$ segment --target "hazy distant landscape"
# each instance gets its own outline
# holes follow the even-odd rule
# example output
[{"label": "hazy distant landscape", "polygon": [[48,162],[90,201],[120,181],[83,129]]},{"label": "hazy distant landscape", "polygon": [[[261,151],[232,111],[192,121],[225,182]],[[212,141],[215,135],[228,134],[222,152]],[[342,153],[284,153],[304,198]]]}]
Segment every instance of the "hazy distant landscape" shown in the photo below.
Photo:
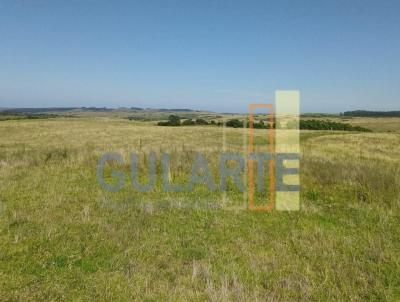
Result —
[{"label": "hazy distant landscape", "polygon": [[[226,123],[227,121],[237,119],[242,121],[248,117],[243,113],[220,113],[209,111],[203,111],[187,109],[146,109],[137,107],[125,108],[116,108],[78,107],[53,107],[51,108],[0,108],[0,121],[18,119],[36,119],[70,117],[109,117],[125,119],[136,121],[148,122],[167,121],[170,115],[174,115],[179,117],[182,121],[199,119],[207,121],[208,123],[215,122],[211,125]],[[317,121],[338,123],[355,127],[361,127],[368,130],[380,132],[398,132],[400,123],[400,111],[382,111],[378,112],[374,111],[357,110],[357,111],[346,111],[335,114],[317,113],[305,113],[301,115],[301,121]],[[315,130],[327,130],[323,127]],[[263,116],[259,115],[260,119]],[[303,125],[300,125],[301,130]]]}]

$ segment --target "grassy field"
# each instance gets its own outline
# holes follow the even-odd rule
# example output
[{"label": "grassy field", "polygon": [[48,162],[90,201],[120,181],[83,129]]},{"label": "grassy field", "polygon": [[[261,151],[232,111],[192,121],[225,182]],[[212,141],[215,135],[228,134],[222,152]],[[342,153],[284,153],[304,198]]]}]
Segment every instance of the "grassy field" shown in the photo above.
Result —
[{"label": "grassy field", "polygon": [[[209,192],[200,186],[191,192],[163,193],[160,184],[151,193],[139,193],[127,185],[117,193],[104,192],[96,180],[97,161],[104,152],[112,151],[124,154],[125,162],[122,169],[129,174],[129,153],[136,150],[143,156],[153,149],[156,153],[169,152],[176,168],[169,177],[182,182],[190,169],[190,161],[195,151],[206,152],[213,172],[217,164],[216,156],[223,146],[221,127],[157,127],[151,122],[138,122],[106,117],[82,117],[39,120],[0,121],[0,301],[132,301],[361,301],[400,301],[400,127],[398,120],[380,119],[374,123],[351,119],[352,123],[381,132],[365,133],[321,131],[301,131],[301,212],[253,212],[246,210],[243,194],[232,188],[227,193]],[[243,129],[228,128],[226,132],[226,149],[242,152],[243,148]],[[255,130],[258,140],[265,136],[265,130]],[[143,161],[139,169],[146,170]]]},{"label": "grassy field", "polygon": [[343,119],[344,122],[348,122],[354,126],[369,127],[370,130],[381,132],[400,132],[400,118],[392,117],[394,118],[371,118],[353,117],[353,118],[346,120],[348,119]]}]

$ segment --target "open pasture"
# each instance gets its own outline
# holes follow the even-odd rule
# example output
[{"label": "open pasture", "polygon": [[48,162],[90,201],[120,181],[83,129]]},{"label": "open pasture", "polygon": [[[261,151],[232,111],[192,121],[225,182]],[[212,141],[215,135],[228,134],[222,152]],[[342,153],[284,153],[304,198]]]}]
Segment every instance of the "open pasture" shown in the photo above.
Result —
[{"label": "open pasture", "polygon": [[[301,131],[301,210],[297,212],[250,212],[243,201],[244,195],[233,188],[224,194],[197,188],[193,192],[165,193],[159,187],[145,194],[137,192],[128,185],[116,193],[104,192],[96,180],[97,161],[104,152],[120,152],[126,159],[122,168],[129,174],[129,152],[136,151],[143,155],[152,150],[158,155],[166,151],[174,157],[176,168],[170,175],[172,179],[183,180],[190,166],[190,159],[194,151],[201,151],[208,155],[211,170],[216,168],[216,156],[222,148],[243,152],[243,129],[226,129],[226,140],[223,144],[221,127],[158,127],[149,122],[138,122],[106,117],[81,117],[38,120],[0,121],[0,301],[38,301],[43,300],[66,301],[128,301],[135,300],[204,301],[398,301],[400,297],[400,139],[399,128],[393,120],[378,124],[397,132],[387,133],[359,133],[324,131]],[[349,122],[374,129],[375,125],[353,119]],[[263,139],[266,130],[256,130],[256,138]],[[147,170],[143,162],[139,169]]]}]

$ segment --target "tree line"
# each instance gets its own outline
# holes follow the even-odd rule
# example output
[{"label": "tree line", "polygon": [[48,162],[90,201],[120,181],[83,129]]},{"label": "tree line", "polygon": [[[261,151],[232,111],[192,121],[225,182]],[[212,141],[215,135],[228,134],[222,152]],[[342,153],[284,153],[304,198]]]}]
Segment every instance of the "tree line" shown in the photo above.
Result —
[{"label": "tree line", "polygon": [[[313,119],[309,120],[300,120],[299,125],[296,123],[288,124],[287,127],[293,129],[299,126],[300,129],[305,130],[325,130],[348,131],[352,131],[369,132],[372,130],[358,126],[353,126],[349,124],[327,120],[320,120]],[[221,126],[224,124],[219,121],[217,122],[213,120],[209,122],[201,118],[192,120],[193,119],[185,119],[182,123],[179,116],[175,115],[170,115],[167,121],[162,121],[157,123],[157,125],[162,126],[180,126],[203,125],[210,125]],[[248,120],[244,121],[237,119],[232,119],[225,122],[226,127],[237,128],[241,128],[245,127],[248,129],[250,124]],[[264,123],[263,121],[253,121],[253,128],[258,129],[272,129],[276,128],[276,121]]]},{"label": "tree line", "polygon": [[358,110],[354,111],[349,111],[345,112],[342,114],[343,116],[354,117],[400,117],[400,111],[369,111],[361,110]]}]

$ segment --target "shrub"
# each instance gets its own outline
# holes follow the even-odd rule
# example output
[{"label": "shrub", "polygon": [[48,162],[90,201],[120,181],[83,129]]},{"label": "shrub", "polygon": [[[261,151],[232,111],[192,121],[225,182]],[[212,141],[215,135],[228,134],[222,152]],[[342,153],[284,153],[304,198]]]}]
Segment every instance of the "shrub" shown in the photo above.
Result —
[{"label": "shrub", "polygon": [[206,120],[202,119],[196,119],[196,124],[199,125],[208,125],[208,122]]},{"label": "shrub", "polygon": [[243,122],[237,119],[233,119],[231,120],[230,120],[226,122],[226,126],[229,127],[238,128],[243,127]]},{"label": "shrub", "polygon": [[[233,120],[229,120],[226,124],[227,127],[240,128],[244,126],[243,122],[237,119],[231,119]],[[269,129],[270,127],[269,123],[266,124],[262,121],[258,122],[253,122],[253,128],[256,129]],[[246,128],[250,127],[249,126],[249,122],[247,120],[245,123]]]},{"label": "shrub", "polygon": [[175,115],[171,115],[170,114],[169,119],[170,126],[180,126],[180,120],[179,116]]},{"label": "shrub", "polygon": [[181,125],[179,116],[174,115],[170,115],[168,119],[168,121],[162,121],[157,123],[158,126],[179,126]]},{"label": "shrub", "polygon": [[193,121],[194,120],[188,119],[182,122],[183,127],[184,126],[193,125],[197,124]]},{"label": "shrub", "polygon": [[356,131],[367,132],[371,132],[371,130],[361,127],[343,123],[335,122],[327,120],[316,120],[312,119],[314,120],[300,120],[300,129],[311,130],[329,130],[350,131]]}]

